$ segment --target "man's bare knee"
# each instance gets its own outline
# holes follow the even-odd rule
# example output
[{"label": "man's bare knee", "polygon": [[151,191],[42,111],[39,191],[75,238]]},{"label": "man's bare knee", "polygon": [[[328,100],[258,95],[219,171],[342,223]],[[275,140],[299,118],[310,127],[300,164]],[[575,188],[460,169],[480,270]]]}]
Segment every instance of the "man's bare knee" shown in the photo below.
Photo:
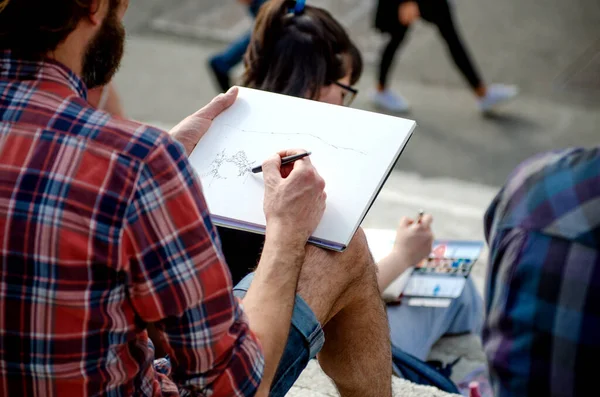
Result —
[{"label": "man's bare knee", "polygon": [[376,281],[377,267],[370,252],[365,234],[361,227],[359,228],[353,237],[347,248],[344,252],[342,266],[346,267],[348,273],[354,281],[365,281],[372,282],[374,277]]},{"label": "man's bare knee", "polygon": [[363,278],[366,274],[375,274],[377,269],[370,252],[364,231],[359,228],[345,250],[340,253],[329,251],[315,247],[308,247],[305,262],[307,269],[314,269],[314,264],[321,268],[325,266],[328,270],[338,272],[336,275],[339,279],[345,279],[347,283]]},{"label": "man's bare knee", "polygon": [[359,229],[344,252],[338,253],[314,247],[308,247],[298,286],[298,292],[307,302],[322,323],[326,322],[334,315],[351,301],[360,296],[373,297],[378,294],[376,275],[376,267],[374,263],[363,231]]}]

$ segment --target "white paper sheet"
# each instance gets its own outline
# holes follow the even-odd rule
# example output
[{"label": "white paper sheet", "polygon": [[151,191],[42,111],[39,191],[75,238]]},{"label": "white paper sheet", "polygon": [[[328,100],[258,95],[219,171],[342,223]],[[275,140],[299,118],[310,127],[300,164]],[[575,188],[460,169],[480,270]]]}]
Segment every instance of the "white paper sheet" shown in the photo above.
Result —
[{"label": "white paper sheet", "polygon": [[[396,236],[396,231],[388,229],[364,229],[369,248],[376,264],[390,254],[394,244]],[[396,301],[403,291],[410,278],[413,268],[411,267],[405,271],[388,286],[382,293],[382,298],[386,301]]]},{"label": "white paper sheet", "polygon": [[345,245],[349,242],[371,203],[416,125],[415,121],[244,88],[240,88],[239,96],[234,105],[215,119],[210,129],[191,154],[190,161],[202,180],[205,195],[211,214],[265,227],[263,208],[264,184],[262,175],[249,172],[250,167],[258,165],[278,151],[293,148],[301,148],[312,152],[310,159],[326,183],[327,209],[313,237]]}]

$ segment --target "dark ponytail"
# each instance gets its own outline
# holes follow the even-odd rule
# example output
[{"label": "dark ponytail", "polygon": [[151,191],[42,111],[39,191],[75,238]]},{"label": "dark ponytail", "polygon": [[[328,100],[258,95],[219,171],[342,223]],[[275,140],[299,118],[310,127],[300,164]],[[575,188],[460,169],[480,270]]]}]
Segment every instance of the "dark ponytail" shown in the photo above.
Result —
[{"label": "dark ponytail", "polygon": [[243,85],[254,88],[290,95],[315,99],[318,95],[321,88],[344,77],[351,66],[355,64],[355,48],[344,29],[327,11],[315,7],[307,6],[299,13],[293,11],[296,2],[288,0],[270,0],[262,6],[257,18],[251,41],[245,56],[246,70],[243,79]]}]

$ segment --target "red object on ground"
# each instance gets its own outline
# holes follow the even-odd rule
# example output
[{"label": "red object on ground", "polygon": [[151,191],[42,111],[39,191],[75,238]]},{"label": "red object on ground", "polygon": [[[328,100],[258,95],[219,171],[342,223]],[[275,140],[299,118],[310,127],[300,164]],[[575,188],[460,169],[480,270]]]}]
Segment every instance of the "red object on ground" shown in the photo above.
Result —
[{"label": "red object on ground", "polygon": [[481,395],[479,389],[479,383],[477,382],[473,382],[469,383],[469,397],[481,397]]}]

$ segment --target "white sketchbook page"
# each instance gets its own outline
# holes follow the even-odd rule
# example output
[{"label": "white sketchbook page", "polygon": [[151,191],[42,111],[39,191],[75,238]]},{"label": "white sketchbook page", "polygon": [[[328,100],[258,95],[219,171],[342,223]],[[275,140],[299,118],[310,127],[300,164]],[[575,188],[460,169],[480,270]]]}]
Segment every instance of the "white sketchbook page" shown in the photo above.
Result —
[{"label": "white sketchbook page", "polygon": [[[387,256],[389,255],[392,250],[396,237],[396,231],[387,229],[364,229],[368,245],[375,262],[378,263]],[[393,301],[398,299],[409,280],[412,273],[412,267],[404,272],[389,285],[382,293],[382,298],[387,301]]]},{"label": "white sketchbook page", "polygon": [[258,165],[278,151],[293,148],[301,148],[312,152],[310,159],[325,181],[328,198],[326,212],[312,237],[343,244],[348,243],[363,217],[364,213],[415,126],[414,121],[245,88],[240,88],[238,98],[234,104],[214,120],[211,127],[190,156],[190,161],[202,180],[204,192],[211,214],[264,226],[265,220],[263,209],[264,184],[262,174],[252,174],[248,168]]}]

